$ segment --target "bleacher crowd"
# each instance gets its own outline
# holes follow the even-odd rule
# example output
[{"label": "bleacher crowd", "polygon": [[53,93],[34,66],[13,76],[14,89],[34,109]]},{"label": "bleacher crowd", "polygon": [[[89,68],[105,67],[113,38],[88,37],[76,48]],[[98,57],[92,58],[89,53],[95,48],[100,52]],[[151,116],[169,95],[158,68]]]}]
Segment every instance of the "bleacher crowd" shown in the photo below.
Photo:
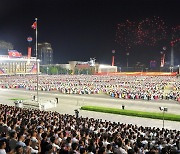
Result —
[{"label": "bleacher crowd", "polygon": [[[98,75],[39,75],[39,91],[59,91],[60,93],[71,94],[94,94],[105,93],[113,97],[124,99],[132,99],[155,100],[171,100],[180,101],[180,79],[174,76],[128,76],[102,75],[104,76]],[[36,90],[36,76],[29,75],[25,77],[21,76],[0,77],[0,88],[23,88],[27,90]]]},{"label": "bleacher crowd", "polygon": [[13,106],[9,106],[0,104],[0,154],[37,154],[35,153],[47,154],[108,154],[112,153],[117,154],[167,154],[176,154],[180,153],[180,131],[176,130],[161,129],[153,127],[139,127],[135,125],[116,122],[104,121],[100,119],[77,117],[65,114],[63,115],[56,112],[17,108]]}]

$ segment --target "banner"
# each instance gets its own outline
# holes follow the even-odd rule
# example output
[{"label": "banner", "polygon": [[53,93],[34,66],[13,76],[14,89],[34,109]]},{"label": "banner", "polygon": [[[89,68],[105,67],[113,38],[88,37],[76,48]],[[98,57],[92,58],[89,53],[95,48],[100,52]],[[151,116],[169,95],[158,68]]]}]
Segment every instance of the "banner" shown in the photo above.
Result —
[{"label": "banner", "polygon": [[22,57],[22,54],[19,52],[15,50],[9,50],[8,53],[9,57],[14,58],[18,58]]},{"label": "banner", "polygon": [[28,72],[32,73],[36,73],[37,71],[36,63],[34,63],[30,71]]},{"label": "banner", "polygon": [[176,76],[177,74],[177,72],[117,72],[115,73],[95,73],[95,75],[108,75],[106,74],[111,75],[117,75],[122,76],[120,75],[125,76]]},{"label": "banner", "polygon": [[5,74],[4,70],[1,68],[0,69],[0,74]]}]

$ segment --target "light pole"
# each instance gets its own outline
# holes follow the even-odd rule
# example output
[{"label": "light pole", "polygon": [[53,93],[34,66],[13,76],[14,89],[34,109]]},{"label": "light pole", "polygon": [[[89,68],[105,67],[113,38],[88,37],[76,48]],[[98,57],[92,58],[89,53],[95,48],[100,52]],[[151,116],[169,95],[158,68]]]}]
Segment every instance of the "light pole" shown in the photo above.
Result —
[{"label": "light pole", "polygon": [[164,116],[165,112],[169,111],[168,110],[168,108],[166,107],[159,107],[160,111],[164,112],[163,113],[163,130],[164,128]]},{"label": "light pole", "polygon": [[127,59],[127,71],[128,69],[128,65],[129,67],[128,60],[129,52],[126,53]]},{"label": "light pole", "polygon": [[112,66],[114,66],[114,61],[115,55],[114,57],[115,53],[115,50],[112,50]]}]

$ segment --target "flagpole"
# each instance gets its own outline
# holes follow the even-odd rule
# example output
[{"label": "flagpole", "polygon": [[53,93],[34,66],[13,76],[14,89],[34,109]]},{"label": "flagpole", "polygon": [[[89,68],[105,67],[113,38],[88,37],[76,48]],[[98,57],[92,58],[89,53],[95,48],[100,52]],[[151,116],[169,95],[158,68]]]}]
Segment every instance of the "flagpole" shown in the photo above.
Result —
[{"label": "flagpole", "polygon": [[37,45],[38,45],[37,40],[37,35],[38,25],[37,20],[39,19],[35,18],[36,24],[36,70],[37,84],[36,86],[37,90],[36,88],[37,92],[37,102],[39,105],[39,96],[38,91],[39,83],[38,85],[39,81],[38,82],[39,78],[38,80],[39,77],[38,76],[39,72],[38,67],[38,58]]}]

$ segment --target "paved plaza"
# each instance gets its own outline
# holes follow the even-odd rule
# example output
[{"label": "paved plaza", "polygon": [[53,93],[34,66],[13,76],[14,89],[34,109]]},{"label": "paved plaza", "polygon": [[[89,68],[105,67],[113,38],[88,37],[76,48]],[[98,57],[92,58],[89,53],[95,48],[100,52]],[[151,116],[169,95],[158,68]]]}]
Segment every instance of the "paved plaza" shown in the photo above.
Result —
[{"label": "paved plaza", "polygon": [[[98,95],[75,95],[61,94],[57,92],[39,92],[39,99],[44,101],[45,100],[52,100],[56,98],[57,96],[59,99],[59,103],[58,103],[56,108],[52,108],[47,110],[56,111],[63,114],[74,114],[74,110],[76,109],[80,109],[81,106],[87,105],[102,106],[106,107],[121,108],[123,104],[124,106],[125,104],[125,109],[136,110],[154,112],[160,112],[159,108],[160,106],[167,107],[168,109],[168,113],[180,114],[180,105],[178,102],[174,101],[154,101],[132,100],[128,100],[112,98],[110,96],[102,94]],[[163,122],[162,120],[158,120],[143,118],[118,115],[88,111],[78,110],[80,111],[79,115],[85,117],[100,119],[101,119],[114,122],[129,123],[134,124],[140,126],[140,125],[150,127],[157,127],[162,128],[163,126]],[[32,98],[32,95],[36,95],[36,91],[27,91],[16,89],[0,89],[0,103],[4,104],[13,105],[14,105],[13,101],[9,99],[16,98],[23,98],[30,102]],[[175,122],[165,120],[165,128],[172,129],[176,129],[180,130],[180,122]]]}]

